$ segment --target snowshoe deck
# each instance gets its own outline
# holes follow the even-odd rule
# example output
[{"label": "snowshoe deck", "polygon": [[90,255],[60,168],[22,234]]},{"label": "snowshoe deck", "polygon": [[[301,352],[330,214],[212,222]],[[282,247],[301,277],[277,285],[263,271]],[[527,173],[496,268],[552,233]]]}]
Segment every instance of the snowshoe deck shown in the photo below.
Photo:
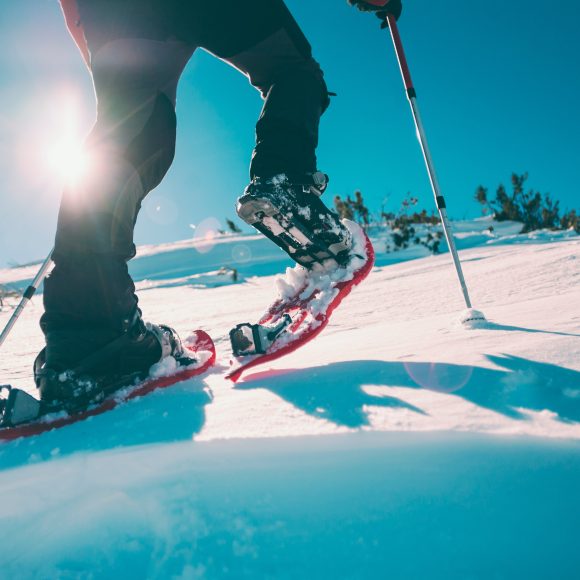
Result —
[{"label": "snowshoe deck", "polygon": [[199,362],[190,366],[178,368],[174,374],[147,379],[139,384],[121,388],[100,403],[74,414],[68,414],[63,411],[46,414],[31,422],[9,427],[0,428],[0,441],[7,441],[39,434],[81,421],[87,418],[105,413],[130,400],[144,396],[158,389],[162,389],[202,374],[215,364],[216,356],[215,346],[210,336],[202,330],[196,330],[184,344],[187,354]]},{"label": "snowshoe deck", "polygon": [[322,271],[309,271],[299,266],[289,271],[289,275],[294,278],[291,291],[283,288],[282,296],[275,301],[267,310],[256,325],[239,325],[229,333],[234,351],[247,345],[248,351],[253,350],[254,354],[235,356],[227,378],[235,382],[248,370],[280,358],[296,350],[311,341],[322,332],[327,325],[332,314],[351,290],[368,276],[374,264],[374,250],[370,241],[362,229],[350,221],[349,226],[353,234],[356,256],[351,264],[351,268],[331,270],[327,275]]}]

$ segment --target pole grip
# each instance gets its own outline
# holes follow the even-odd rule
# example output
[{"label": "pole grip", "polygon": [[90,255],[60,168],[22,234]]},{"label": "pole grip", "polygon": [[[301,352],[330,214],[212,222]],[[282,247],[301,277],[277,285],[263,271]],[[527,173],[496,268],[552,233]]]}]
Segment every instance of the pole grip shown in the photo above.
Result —
[{"label": "pole grip", "polygon": [[391,14],[388,14],[387,17],[389,28],[395,49],[405,88],[409,97],[415,97],[416,93],[407,61],[402,42],[395,17]]}]

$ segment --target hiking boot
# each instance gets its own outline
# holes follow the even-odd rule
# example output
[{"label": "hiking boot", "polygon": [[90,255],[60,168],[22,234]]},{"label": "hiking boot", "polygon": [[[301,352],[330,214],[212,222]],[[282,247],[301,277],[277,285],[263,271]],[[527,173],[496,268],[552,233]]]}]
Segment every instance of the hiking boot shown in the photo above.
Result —
[{"label": "hiking boot", "polygon": [[111,338],[111,332],[102,329],[95,332],[74,330],[70,331],[64,330],[47,334],[47,346],[38,356],[34,365],[35,382],[39,390],[41,401],[47,406],[62,407],[70,411],[76,411],[98,402],[113,392],[147,376],[151,366],[168,356],[173,356],[181,364],[190,364],[176,331],[169,327],[142,322],[138,309],[131,323],[124,332]]},{"label": "hiking boot", "polygon": [[295,177],[282,174],[267,178],[254,178],[238,201],[237,212],[241,219],[265,235],[283,249],[293,260],[307,268],[312,268],[314,264],[332,260],[340,266],[346,265],[351,258],[352,238],[351,233],[340,221],[337,215],[326,207],[320,198],[327,186],[328,177],[320,172]]}]

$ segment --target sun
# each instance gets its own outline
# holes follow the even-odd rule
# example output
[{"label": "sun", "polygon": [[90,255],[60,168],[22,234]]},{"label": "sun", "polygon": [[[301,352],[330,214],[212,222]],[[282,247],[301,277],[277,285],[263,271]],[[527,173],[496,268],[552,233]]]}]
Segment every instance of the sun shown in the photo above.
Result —
[{"label": "sun", "polygon": [[71,137],[66,137],[59,141],[53,144],[46,152],[46,161],[49,169],[67,184],[77,182],[87,171],[89,167],[89,160],[80,142]]}]

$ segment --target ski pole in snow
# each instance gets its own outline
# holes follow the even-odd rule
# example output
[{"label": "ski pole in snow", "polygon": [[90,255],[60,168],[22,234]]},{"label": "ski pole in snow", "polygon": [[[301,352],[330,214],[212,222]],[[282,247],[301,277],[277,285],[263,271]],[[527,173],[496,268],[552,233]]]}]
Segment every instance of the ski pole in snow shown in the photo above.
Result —
[{"label": "ski pole in snow", "polygon": [[46,276],[52,263],[52,258],[53,250],[51,250],[32,282],[25,291],[20,302],[0,335],[0,347],[3,344],[26,306]]},{"label": "ski pole in snow", "polygon": [[[447,214],[445,200],[441,192],[434,165],[426,137],[417,102],[416,94],[395,17],[388,13],[388,25],[408,98],[427,170],[446,238],[453,260],[468,311],[462,317],[462,322],[484,321],[485,317],[482,313],[472,309],[472,305],[460,261],[455,244],[451,227]],[[382,3],[382,2],[372,2],[377,4]]]}]

